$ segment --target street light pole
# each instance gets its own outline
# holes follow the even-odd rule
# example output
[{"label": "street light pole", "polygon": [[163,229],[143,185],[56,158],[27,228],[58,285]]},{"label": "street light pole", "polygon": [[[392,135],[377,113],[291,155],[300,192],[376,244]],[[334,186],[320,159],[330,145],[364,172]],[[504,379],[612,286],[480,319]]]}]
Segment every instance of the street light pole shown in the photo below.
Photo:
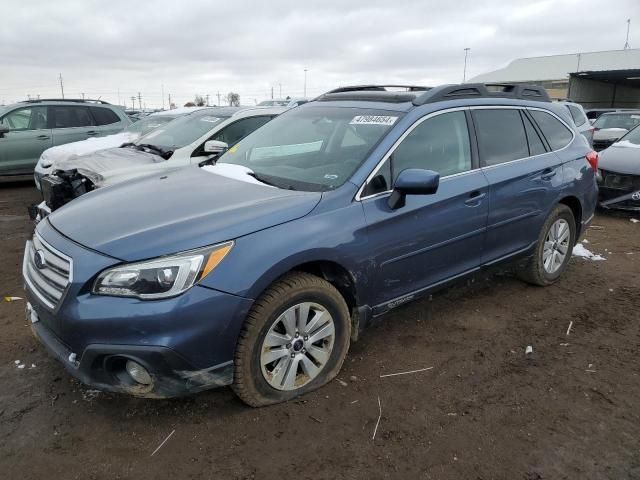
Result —
[{"label": "street light pole", "polygon": [[627,19],[627,24],[626,41],[624,47],[625,50],[630,48],[629,39],[630,26],[631,18]]},{"label": "street light pole", "polygon": [[468,56],[470,49],[469,47],[465,48],[464,49],[465,53],[464,60],[463,79],[463,82],[461,83],[465,83],[466,82],[466,78],[467,64]]},{"label": "street light pole", "polygon": [[307,73],[308,69],[306,67],[304,70],[304,95],[303,95],[306,99],[307,93]]}]

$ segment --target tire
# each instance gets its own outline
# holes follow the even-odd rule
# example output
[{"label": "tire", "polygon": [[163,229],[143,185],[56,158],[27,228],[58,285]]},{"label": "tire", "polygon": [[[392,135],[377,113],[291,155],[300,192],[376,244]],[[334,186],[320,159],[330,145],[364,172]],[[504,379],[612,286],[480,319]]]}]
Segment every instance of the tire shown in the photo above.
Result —
[{"label": "tire", "polygon": [[[271,285],[255,302],[249,313],[239,336],[234,359],[234,380],[232,388],[242,401],[251,406],[258,407],[287,401],[323,386],[334,378],[340,370],[349,348],[351,323],[348,307],[343,297],[334,286],[322,278],[304,272],[293,272],[282,277]],[[293,311],[294,332],[299,332],[299,337],[292,333],[290,320]],[[322,337],[332,330],[331,321],[333,326],[333,335]],[[265,364],[266,360],[279,357],[271,363]],[[292,386],[290,372],[295,376]],[[297,323],[304,317],[306,323]],[[316,338],[321,339],[311,343]]]},{"label": "tire", "polygon": [[[571,209],[567,205],[559,204],[548,217],[541,229],[535,248],[534,254],[517,272],[519,278],[528,283],[540,286],[547,286],[555,283],[566,269],[571,257],[571,252],[576,240],[576,227],[575,218]],[[550,235],[552,235],[551,228],[558,223],[560,225],[566,224],[569,230],[569,234],[566,253],[560,262],[556,260],[554,266],[551,270],[545,266],[545,253],[550,250],[545,250],[545,243]],[[559,249],[563,245],[558,245]]]}]

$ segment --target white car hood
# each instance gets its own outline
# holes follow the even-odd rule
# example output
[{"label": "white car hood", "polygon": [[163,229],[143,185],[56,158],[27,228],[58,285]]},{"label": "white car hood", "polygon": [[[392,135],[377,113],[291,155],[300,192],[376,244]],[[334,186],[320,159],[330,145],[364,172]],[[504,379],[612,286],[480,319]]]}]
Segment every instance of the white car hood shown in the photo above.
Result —
[{"label": "white car hood", "polygon": [[76,170],[82,175],[86,177],[97,187],[105,186],[131,178],[153,173],[160,168],[166,168],[166,160],[160,156],[131,148],[112,148],[98,151],[91,154],[60,161],[55,164],[55,170]]},{"label": "white car hood", "polygon": [[139,135],[137,133],[123,132],[103,137],[90,138],[85,140],[56,146],[50,148],[44,151],[39,161],[41,168],[57,168],[56,162],[72,159],[85,155],[93,153],[100,150],[118,147],[124,143],[132,142],[138,139]]},{"label": "white car hood", "polygon": [[612,140],[617,139],[621,137],[629,131],[623,128],[605,128],[603,129],[599,129],[594,131],[593,138],[595,140]]}]

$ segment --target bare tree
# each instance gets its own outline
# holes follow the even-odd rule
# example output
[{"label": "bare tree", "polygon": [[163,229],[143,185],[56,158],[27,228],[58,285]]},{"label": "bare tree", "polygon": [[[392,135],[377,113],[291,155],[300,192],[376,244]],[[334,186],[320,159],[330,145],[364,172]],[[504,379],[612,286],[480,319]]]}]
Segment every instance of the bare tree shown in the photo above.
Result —
[{"label": "bare tree", "polygon": [[204,106],[206,105],[206,101],[204,97],[200,95],[196,94],[195,97],[194,102],[195,106],[200,106],[198,107]]},{"label": "bare tree", "polygon": [[192,102],[191,101],[186,103],[185,102],[184,107],[195,107],[196,105]]},{"label": "bare tree", "polygon": [[240,106],[240,96],[238,93],[230,92],[227,95],[227,100],[229,104],[229,106]]}]

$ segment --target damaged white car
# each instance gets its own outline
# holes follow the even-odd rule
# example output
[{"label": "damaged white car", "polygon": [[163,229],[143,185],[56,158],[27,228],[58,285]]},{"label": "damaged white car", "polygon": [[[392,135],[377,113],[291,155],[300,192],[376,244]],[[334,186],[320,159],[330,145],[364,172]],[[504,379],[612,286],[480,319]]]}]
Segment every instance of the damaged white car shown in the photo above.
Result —
[{"label": "damaged white car", "polygon": [[188,115],[204,107],[184,107],[168,111],[156,112],[130,125],[120,132],[103,137],[94,137],[79,141],[55,146],[44,151],[41,155],[34,171],[34,180],[37,188],[40,189],[40,182],[43,177],[50,174],[56,167],[56,163],[61,161],[70,160],[105,149],[118,147],[125,143],[132,142],[171,121],[181,116]]},{"label": "damaged white car", "polygon": [[111,148],[55,162],[49,175],[42,177],[40,181],[44,202],[30,208],[30,216],[37,221],[72,200],[95,189],[115,184],[126,180],[203,162],[233,146],[247,135],[282,113],[287,108],[235,107],[204,108],[185,116],[178,118],[132,142],[126,143],[117,148]]}]

